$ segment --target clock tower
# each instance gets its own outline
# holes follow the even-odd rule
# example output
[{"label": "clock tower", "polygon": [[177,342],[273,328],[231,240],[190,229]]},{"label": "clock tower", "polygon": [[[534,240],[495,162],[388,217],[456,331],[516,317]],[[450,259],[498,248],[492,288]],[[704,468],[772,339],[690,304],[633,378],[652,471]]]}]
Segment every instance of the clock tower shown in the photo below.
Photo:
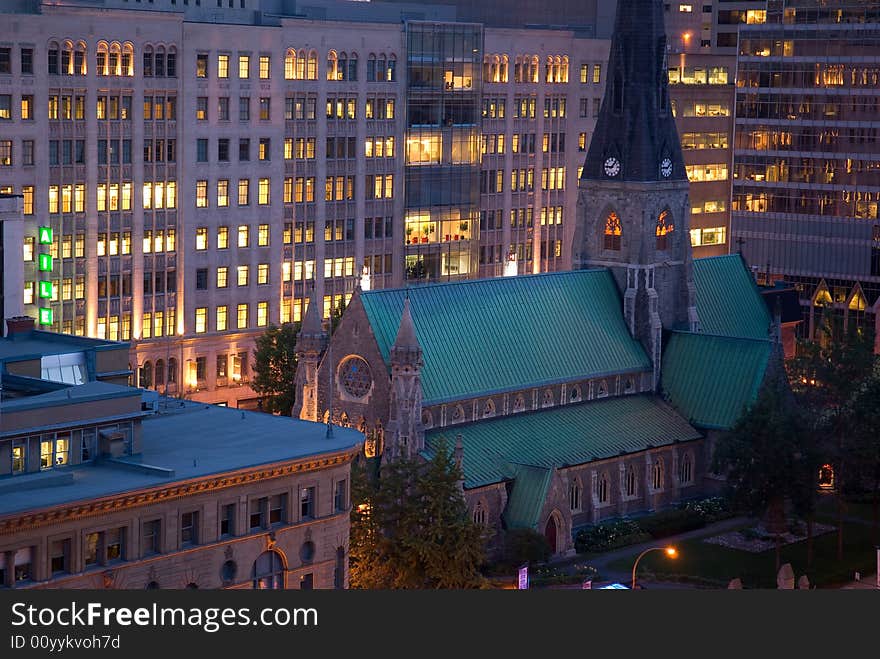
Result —
[{"label": "clock tower", "polygon": [[625,319],[633,336],[642,343],[653,362],[655,389],[659,380],[663,330],[680,329],[698,330],[689,228],[689,185],[668,94],[667,77],[667,54],[663,0],[630,0],[618,3],[603,102],[579,183],[578,211],[572,253],[574,268],[607,267],[614,276],[623,297]]}]

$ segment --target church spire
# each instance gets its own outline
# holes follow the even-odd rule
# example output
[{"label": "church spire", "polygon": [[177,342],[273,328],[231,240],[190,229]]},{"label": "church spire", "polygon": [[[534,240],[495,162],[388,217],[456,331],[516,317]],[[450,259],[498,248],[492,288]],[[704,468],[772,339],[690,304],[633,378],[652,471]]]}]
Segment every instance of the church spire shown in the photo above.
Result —
[{"label": "church spire", "polygon": [[405,300],[398,332],[393,348],[401,350],[420,350],[420,346],[417,339],[414,324],[411,313],[408,294]]},{"label": "church spire", "polygon": [[617,12],[611,46],[604,98],[582,174],[582,180],[647,181],[687,180],[677,131],[669,100],[667,78],[667,53],[664,20],[664,3],[660,0],[622,0],[617,3]]}]

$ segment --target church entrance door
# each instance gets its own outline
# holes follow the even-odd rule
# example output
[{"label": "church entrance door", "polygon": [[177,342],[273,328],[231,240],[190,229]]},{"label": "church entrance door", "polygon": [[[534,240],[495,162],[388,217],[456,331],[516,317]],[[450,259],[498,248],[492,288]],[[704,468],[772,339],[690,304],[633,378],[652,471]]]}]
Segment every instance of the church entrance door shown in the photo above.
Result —
[{"label": "church entrance door", "polygon": [[544,534],[547,541],[549,550],[551,554],[557,553],[557,529],[555,520],[552,515],[548,520],[548,521],[544,531]]}]

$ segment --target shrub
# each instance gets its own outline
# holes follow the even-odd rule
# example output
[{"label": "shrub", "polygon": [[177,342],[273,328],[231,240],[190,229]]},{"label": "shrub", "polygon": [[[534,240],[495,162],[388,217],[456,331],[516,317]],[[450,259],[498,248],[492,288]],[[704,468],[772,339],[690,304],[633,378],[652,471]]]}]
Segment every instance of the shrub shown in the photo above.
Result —
[{"label": "shrub", "polygon": [[711,497],[709,498],[686,502],[681,508],[685,510],[701,516],[705,523],[710,523],[734,516],[727,501],[724,497]]},{"label": "shrub", "polygon": [[629,519],[622,519],[598,524],[578,531],[575,538],[575,548],[578,553],[605,551],[611,549],[641,542],[648,538],[636,522]]},{"label": "shrub", "polygon": [[653,514],[640,519],[639,524],[642,530],[654,538],[661,538],[696,529],[702,528],[706,523],[702,515],[696,512],[683,509],[672,509]]},{"label": "shrub", "polygon": [[545,561],[549,556],[549,547],[545,537],[532,529],[514,529],[506,531],[504,539],[504,561],[508,564],[517,566],[527,562],[531,564]]}]

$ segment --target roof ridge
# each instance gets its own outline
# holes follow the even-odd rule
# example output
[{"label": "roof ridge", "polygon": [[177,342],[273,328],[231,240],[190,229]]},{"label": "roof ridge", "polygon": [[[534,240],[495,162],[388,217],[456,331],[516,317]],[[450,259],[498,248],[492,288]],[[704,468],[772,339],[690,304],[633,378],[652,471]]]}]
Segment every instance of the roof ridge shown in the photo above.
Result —
[{"label": "roof ridge", "polygon": [[434,282],[412,286],[404,286],[395,288],[375,289],[360,292],[362,296],[370,297],[402,291],[406,292],[445,287],[451,286],[474,285],[500,281],[514,282],[525,279],[546,278],[561,278],[590,273],[608,272],[608,268],[589,268],[577,270],[523,274],[515,277],[492,277],[439,282]]},{"label": "roof ridge", "polygon": [[763,338],[736,336],[725,335],[709,332],[694,332],[687,330],[671,330],[670,334],[698,336],[731,340],[740,341],[746,341],[758,343],[765,343],[772,344],[773,342],[769,335],[767,338]]}]

